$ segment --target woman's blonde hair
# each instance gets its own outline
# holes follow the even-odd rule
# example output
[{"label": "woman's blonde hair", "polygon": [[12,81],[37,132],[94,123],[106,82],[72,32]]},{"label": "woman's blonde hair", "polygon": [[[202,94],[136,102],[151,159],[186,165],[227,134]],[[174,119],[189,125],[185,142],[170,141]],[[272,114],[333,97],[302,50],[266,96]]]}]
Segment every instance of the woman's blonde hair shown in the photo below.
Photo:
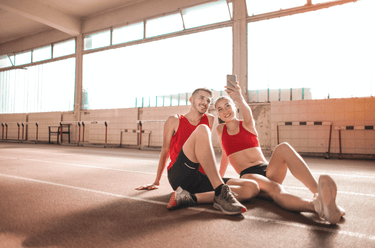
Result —
[{"label": "woman's blonde hair", "polygon": [[228,96],[219,96],[221,97],[217,98],[214,104],[215,110],[216,108],[216,106],[217,102],[223,99],[227,99],[228,100],[235,106],[235,104],[233,100]]}]

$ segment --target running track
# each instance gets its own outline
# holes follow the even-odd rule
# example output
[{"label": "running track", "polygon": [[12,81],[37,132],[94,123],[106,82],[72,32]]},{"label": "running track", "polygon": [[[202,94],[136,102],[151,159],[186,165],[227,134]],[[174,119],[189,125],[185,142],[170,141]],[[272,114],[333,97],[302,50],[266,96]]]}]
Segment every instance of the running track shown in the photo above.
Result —
[{"label": "running track", "polygon": [[[130,149],[82,147],[39,144],[0,143],[0,247],[12,248],[17,247],[145,247],[375,247],[375,160],[345,160],[313,158],[305,158],[316,179],[321,174],[329,174],[336,181],[338,188],[338,204],[346,209],[347,215],[337,226],[331,226],[319,220],[315,214],[287,212],[269,201],[257,198],[245,203],[249,211],[239,216],[227,216],[220,213],[209,204],[187,209],[169,211],[166,207],[172,190],[164,173],[160,188],[153,191],[137,191],[133,189],[139,185],[153,182],[158,162],[159,152]],[[289,174],[283,184],[287,190],[302,197],[311,198],[312,194],[298,181]],[[229,169],[226,176],[237,177],[233,169]]]}]

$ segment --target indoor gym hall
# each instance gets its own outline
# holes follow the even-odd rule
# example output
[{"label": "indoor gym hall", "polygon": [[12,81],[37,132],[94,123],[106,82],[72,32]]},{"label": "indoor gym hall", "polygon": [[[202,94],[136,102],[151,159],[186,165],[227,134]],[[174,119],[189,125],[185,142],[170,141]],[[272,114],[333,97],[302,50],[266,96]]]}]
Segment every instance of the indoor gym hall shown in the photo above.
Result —
[{"label": "indoor gym hall", "polygon": [[[374,217],[375,91],[375,45],[375,0],[289,0],[267,1],[243,0],[21,0],[0,0],[0,237],[0,248],[27,247],[322,247],[375,247]],[[164,173],[160,189],[151,191],[136,191],[136,187],[153,182],[163,141],[163,123],[170,114],[185,114],[189,109],[191,92],[198,87],[206,87],[214,91],[213,101],[224,94],[227,74],[236,74],[247,104],[251,107],[259,134],[260,145],[268,160],[272,151],[279,143],[287,142],[303,155],[316,178],[323,174],[330,174],[338,186],[337,203],[346,210],[346,216],[335,226],[328,225],[313,214],[287,212],[268,200],[257,198],[245,203],[248,211],[239,216],[226,216],[209,204],[169,211],[167,205],[173,191]],[[313,195],[289,173],[283,184],[288,191],[308,199]],[[218,163],[220,159],[220,145],[214,131],[212,139]],[[225,176],[239,177],[230,167]],[[207,112],[217,117],[216,111],[212,105]],[[152,148],[137,149],[138,144]]]}]

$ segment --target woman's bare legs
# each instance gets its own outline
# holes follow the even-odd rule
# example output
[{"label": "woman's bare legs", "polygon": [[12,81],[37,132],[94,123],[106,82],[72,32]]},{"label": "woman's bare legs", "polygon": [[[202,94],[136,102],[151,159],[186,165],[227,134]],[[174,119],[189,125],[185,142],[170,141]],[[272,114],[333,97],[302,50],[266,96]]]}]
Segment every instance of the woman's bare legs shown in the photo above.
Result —
[{"label": "woman's bare legs", "polygon": [[313,176],[310,170],[305,162],[301,156],[287,143],[281,143],[275,148],[270,160],[267,170],[266,176],[271,180],[280,184],[281,184],[285,178],[288,168],[293,176],[304,184],[313,194],[317,193],[318,189],[318,185],[317,181]]},{"label": "woman's bare legs", "polygon": [[[261,191],[260,195],[264,195],[269,197],[274,200],[277,204],[285,209],[292,211],[305,212],[317,212],[322,217],[323,199],[325,199],[325,216],[329,222],[334,224],[338,222],[342,215],[345,215],[345,210],[337,206],[334,202],[337,190],[332,179],[325,177],[326,185],[320,184],[320,189],[326,192],[323,194],[315,195],[318,192],[318,182],[313,176],[307,165],[301,156],[287,143],[282,143],[275,148],[266,172],[266,178],[259,175],[244,175],[243,178],[255,179],[258,183]],[[294,177],[303,183],[315,196],[314,200],[307,200],[289,193],[285,190],[281,184],[285,178],[288,168]],[[326,202],[332,202],[328,212]],[[317,206],[321,204],[321,208]]]},{"label": "woman's bare legs", "polygon": [[286,191],[283,186],[278,183],[271,180],[263,176],[255,174],[246,174],[241,178],[246,179],[250,179],[255,180],[258,184],[261,192],[259,194],[261,197],[270,198],[277,204],[281,207],[285,209],[290,211],[303,212],[315,212],[314,206],[312,201],[293,195]]}]

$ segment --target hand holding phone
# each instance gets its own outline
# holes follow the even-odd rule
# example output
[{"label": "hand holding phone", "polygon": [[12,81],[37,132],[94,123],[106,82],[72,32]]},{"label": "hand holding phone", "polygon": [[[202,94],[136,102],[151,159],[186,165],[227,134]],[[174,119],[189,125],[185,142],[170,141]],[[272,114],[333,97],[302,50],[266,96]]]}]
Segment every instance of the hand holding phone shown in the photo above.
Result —
[{"label": "hand holding phone", "polygon": [[234,87],[235,83],[236,85],[237,80],[237,76],[234,74],[230,75],[227,75],[227,87],[235,88]]}]

